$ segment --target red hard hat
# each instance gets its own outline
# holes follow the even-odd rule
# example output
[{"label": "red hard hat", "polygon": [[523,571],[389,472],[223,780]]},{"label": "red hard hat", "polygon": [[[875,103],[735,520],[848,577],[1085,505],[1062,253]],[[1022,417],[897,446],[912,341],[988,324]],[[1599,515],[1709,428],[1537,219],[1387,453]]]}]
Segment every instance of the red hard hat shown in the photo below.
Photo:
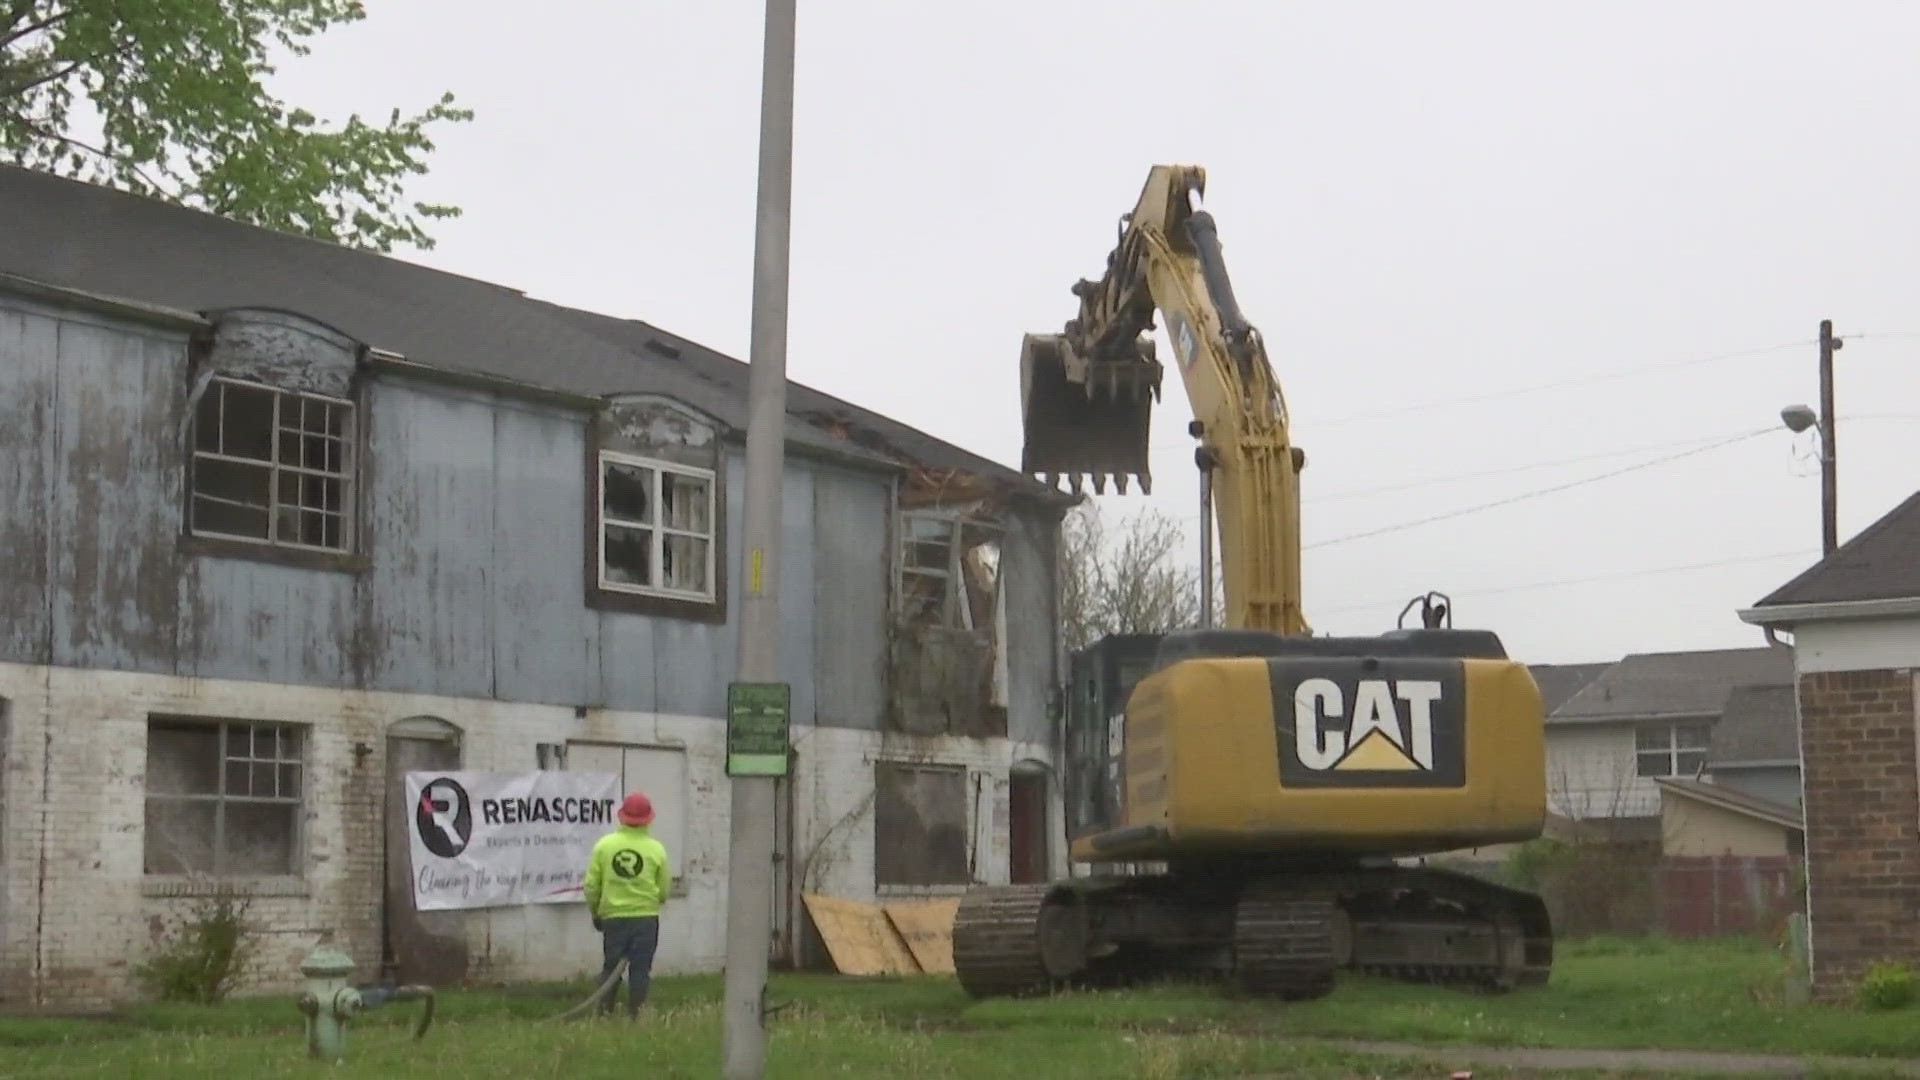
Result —
[{"label": "red hard hat", "polygon": [[634,792],[627,796],[618,812],[618,818],[622,823],[633,826],[642,826],[650,824],[654,817],[654,812],[650,801],[647,796],[639,792]]}]

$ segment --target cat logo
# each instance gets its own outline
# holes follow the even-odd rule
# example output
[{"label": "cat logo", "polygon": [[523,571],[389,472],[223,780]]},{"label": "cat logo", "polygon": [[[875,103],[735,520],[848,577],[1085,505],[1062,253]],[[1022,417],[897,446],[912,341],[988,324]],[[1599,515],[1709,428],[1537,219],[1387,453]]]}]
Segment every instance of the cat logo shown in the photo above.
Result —
[{"label": "cat logo", "polygon": [[[1301,681],[1294,695],[1297,753],[1303,765],[1312,770],[1429,770],[1433,768],[1432,705],[1442,694],[1439,682],[1431,680],[1404,680],[1395,685],[1384,679],[1362,680],[1358,685],[1350,721],[1345,731],[1323,728],[1322,716],[1342,714],[1347,710],[1341,685],[1323,677]],[[1396,697],[1405,708],[1396,707]]]},{"label": "cat logo", "polygon": [[1274,700],[1282,784],[1294,787],[1455,787],[1464,784],[1463,688],[1457,664],[1414,661],[1415,669],[1404,672],[1377,672],[1368,677],[1347,677],[1322,660],[1315,670],[1284,671],[1277,667],[1274,673]]}]

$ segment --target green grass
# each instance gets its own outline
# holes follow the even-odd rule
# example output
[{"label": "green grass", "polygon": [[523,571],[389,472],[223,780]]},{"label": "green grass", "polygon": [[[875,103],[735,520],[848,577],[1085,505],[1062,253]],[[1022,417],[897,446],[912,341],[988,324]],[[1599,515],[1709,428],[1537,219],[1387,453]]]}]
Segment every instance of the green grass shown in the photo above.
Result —
[{"label": "green grass", "polygon": [[[769,999],[789,1006],[773,1020],[770,1077],[874,1076],[1020,1078],[1434,1075],[1437,1067],[1362,1055],[1328,1040],[1348,1039],[1453,1045],[1727,1050],[1844,1056],[1920,1056],[1920,1009],[1878,1013],[1819,1006],[1790,1008],[1779,1002],[1779,956],[1760,942],[1603,939],[1564,945],[1550,987],[1508,995],[1485,995],[1350,978],[1322,1001],[1286,1007],[1199,987],[1160,987],[1125,992],[1067,994],[1040,1001],[970,1001],[951,980],[775,975]],[[649,1016],[639,1024],[548,1021],[586,996],[587,984],[448,991],[441,996],[435,1025],[421,1044],[407,1038],[418,1004],[393,1004],[356,1020],[349,1033],[349,1061],[361,1075],[441,1077],[449,1075],[705,1077],[717,1074],[720,981],[717,977],[658,979]],[[300,1018],[288,997],[233,1001],[216,1007],[141,1005],[109,1020],[0,1019],[0,1077],[293,1077],[332,1074],[305,1061]],[[1510,1075],[1476,1067],[1476,1077]]]}]

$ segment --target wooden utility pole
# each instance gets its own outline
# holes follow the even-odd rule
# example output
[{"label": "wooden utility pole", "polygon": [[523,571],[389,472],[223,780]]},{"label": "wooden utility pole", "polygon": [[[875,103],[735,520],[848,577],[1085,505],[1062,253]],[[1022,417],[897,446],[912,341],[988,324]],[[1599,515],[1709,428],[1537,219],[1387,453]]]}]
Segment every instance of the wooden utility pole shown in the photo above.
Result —
[{"label": "wooden utility pole", "polygon": [[1837,480],[1833,354],[1842,347],[1843,342],[1833,335],[1832,320],[1821,320],[1819,334],[1820,432],[1823,527],[1823,557],[1832,555],[1837,548]]}]

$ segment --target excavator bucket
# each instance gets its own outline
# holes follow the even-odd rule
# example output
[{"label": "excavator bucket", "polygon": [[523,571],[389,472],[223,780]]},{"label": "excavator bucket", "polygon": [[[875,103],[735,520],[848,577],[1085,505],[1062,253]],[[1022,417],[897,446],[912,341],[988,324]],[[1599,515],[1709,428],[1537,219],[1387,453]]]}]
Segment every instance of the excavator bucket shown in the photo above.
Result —
[{"label": "excavator bucket", "polygon": [[1042,478],[1052,487],[1065,478],[1077,495],[1089,478],[1096,493],[1104,493],[1109,479],[1125,495],[1130,477],[1137,480],[1143,494],[1151,491],[1148,443],[1152,405],[1159,399],[1162,367],[1155,357],[1153,339],[1143,337],[1120,356],[1093,358],[1075,357],[1064,336],[1028,334],[1023,339],[1021,362],[1024,437],[1022,470]]}]

